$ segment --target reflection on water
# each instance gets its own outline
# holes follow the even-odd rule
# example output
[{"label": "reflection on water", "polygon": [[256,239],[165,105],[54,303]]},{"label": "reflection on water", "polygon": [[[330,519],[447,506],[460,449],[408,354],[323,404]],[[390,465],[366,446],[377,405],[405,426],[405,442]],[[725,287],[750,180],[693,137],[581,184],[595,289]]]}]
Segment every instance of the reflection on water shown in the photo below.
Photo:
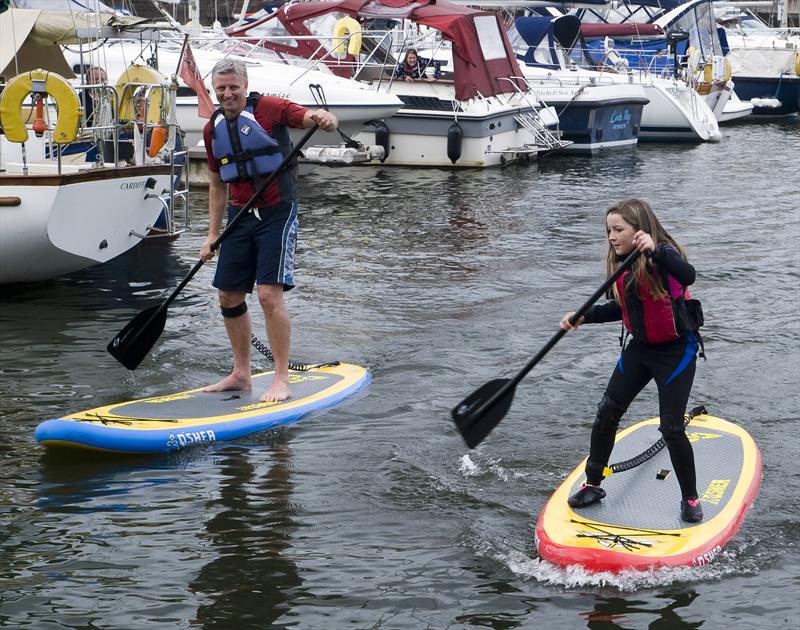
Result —
[{"label": "reflection on water", "polygon": [[[290,553],[293,534],[297,528],[297,506],[292,504],[292,453],[289,444],[276,442],[270,452],[235,446],[222,449],[217,452],[220,480],[219,496],[206,504],[205,511],[213,516],[205,523],[205,534],[200,534],[210,545],[208,553],[215,558],[204,565],[189,586],[190,591],[211,600],[197,609],[197,621],[206,629],[229,629],[234,617],[238,628],[284,628],[292,620],[283,618],[292,610],[292,599],[303,594],[299,587],[303,584]],[[269,458],[268,465],[258,460]]]},{"label": "reflection on water", "polygon": [[671,600],[663,606],[653,606],[644,601],[631,598],[595,596],[596,603],[592,611],[580,613],[587,622],[586,626],[592,630],[607,630],[642,627],[646,627],[652,630],[695,630],[707,624],[704,620],[689,622],[683,618],[686,613],[690,616],[696,616],[686,610],[682,616],[680,609],[689,607],[698,596],[693,590],[683,591],[671,590],[658,596],[657,599]]}]

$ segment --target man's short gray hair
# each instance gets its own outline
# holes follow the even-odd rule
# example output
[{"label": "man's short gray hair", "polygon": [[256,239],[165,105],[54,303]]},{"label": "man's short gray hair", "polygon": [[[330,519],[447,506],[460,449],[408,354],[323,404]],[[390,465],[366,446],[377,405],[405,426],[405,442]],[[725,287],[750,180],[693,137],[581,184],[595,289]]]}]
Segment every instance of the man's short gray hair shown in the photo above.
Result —
[{"label": "man's short gray hair", "polygon": [[223,59],[215,64],[212,70],[211,78],[213,83],[215,76],[223,74],[234,74],[246,84],[248,83],[247,67],[245,63],[239,60],[227,59]]}]

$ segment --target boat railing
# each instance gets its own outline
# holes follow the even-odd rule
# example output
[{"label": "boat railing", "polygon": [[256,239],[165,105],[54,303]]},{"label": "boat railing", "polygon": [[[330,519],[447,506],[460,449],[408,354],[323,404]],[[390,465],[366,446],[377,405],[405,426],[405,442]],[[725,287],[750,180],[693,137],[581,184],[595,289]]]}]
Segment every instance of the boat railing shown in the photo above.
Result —
[{"label": "boat railing", "polygon": [[[165,163],[170,165],[170,185],[168,189],[147,194],[146,198],[158,198],[162,205],[165,227],[145,234],[133,234],[140,238],[175,237],[191,229],[189,206],[189,184],[188,171],[182,176],[188,161],[188,151],[181,139],[182,133],[177,124],[176,106],[177,80],[175,76],[170,84],[135,82],[126,82],[124,90],[132,89],[131,99],[134,116],[132,120],[122,120],[122,104],[117,87],[107,84],[89,84],[76,86],[84,104],[92,102],[92,113],[84,118],[80,136],[93,139],[97,150],[96,165],[103,166],[109,156],[114,164],[131,160],[137,165]],[[129,153],[120,151],[120,135],[131,135],[133,150]],[[158,129],[165,134],[162,147],[153,147]],[[153,106],[158,113],[158,120],[150,120]],[[182,221],[177,220],[177,205],[181,206]],[[169,118],[162,114],[168,110]],[[110,147],[111,156],[105,154]],[[109,135],[111,145],[107,144]]]},{"label": "boat railing", "polygon": [[[519,112],[514,118],[518,125],[528,130],[533,136],[538,146],[553,150],[562,148],[563,144],[560,138],[560,131],[553,132],[546,126],[538,110],[549,107],[531,89],[530,85],[526,78],[521,76],[512,77],[498,77],[502,80],[508,81],[512,85],[514,93],[529,105],[529,110]],[[523,91],[520,87],[520,82],[528,88]],[[530,102],[533,97],[534,103]]]},{"label": "boat railing", "polygon": [[[256,34],[243,36],[219,38],[220,41],[245,43],[253,47],[246,51],[236,46],[228,53],[247,58],[256,54],[254,49],[265,48],[272,51],[284,63],[304,68],[303,72],[292,80],[292,84],[301,81],[305,75],[314,70],[330,71],[333,67],[347,69],[352,78],[364,82],[375,81],[378,90],[386,80],[391,85],[395,67],[398,62],[397,54],[409,48],[418,48],[422,57],[436,54],[444,46],[444,42],[435,36],[435,32],[410,35],[407,31],[394,30],[367,30],[344,34],[338,37],[318,35],[303,36],[265,35]],[[278,49],[270,47],[298,41],[316,41],[320,43],[307,58],[297,56],[288,61]],[[360,41],[360,54],[339,56],[338,51],[347,49],[353,41]],[[431,67],[437,65],[441,67],[442,62],[433,60]]]}]

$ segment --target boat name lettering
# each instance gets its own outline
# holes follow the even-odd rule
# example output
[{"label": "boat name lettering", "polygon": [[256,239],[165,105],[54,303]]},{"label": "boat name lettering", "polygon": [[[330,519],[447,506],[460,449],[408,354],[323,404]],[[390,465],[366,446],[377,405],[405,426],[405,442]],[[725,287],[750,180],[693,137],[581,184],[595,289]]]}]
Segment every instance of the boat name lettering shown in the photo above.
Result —
[{"label": "boat name lettering", "polygon": [[717,505],[721,500],[724,495],[727,488],[730,483],[730,479],[714,479],[709,484],[703,495],[700,498],[701,501]]},{"label": "boat name lettering", "polygon": [[171,450],[198,443],[203,443],[216,441],[216,437],[214,431],[210,430],[201,430],[203,431],[175,433],[170,433],[167,443],[167,448]]},{"label": "boat name lettering", "polygon": [[711,563],[714,559],[720,552],[722,548],[719,544],[709,551],[706,552],[699,556],[695,557],[692,561],[692,566],[702,566]]},{"label": "boat name lettering", "polygon": [[290,96],[288,92],[265,92],[267,91],[261,93],[264,95],[279,98],[287,99],[288,100]]},{"label": "boat name lettering", "polygon": [[546,101],[548,97],[558,96],[571,97],[575,96],[575,90],[568,88],[548,88],[536,87],[535,91],[538,97]]},{"label": "boat name lettering", "polygon": [[135,182],[125,182],[119,185],[121,190],[129,190],[144,189],[146,184],[146,180]]},{"label": "boat name lettering", "polygon": [[612,113],[609,121],[613,129],[626,129],[631,119],[631,113],[626,109],[621,112],[615,110]]}]

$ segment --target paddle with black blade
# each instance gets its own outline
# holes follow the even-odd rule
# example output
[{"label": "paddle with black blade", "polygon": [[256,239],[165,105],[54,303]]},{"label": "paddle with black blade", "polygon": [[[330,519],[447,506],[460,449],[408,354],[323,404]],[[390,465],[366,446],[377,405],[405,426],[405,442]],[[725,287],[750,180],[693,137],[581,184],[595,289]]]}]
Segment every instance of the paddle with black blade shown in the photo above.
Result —
[{"label": "paddle with black blade", "polygon": [[[458,429],[469,448],[474,448],[484,439],[506,414],[512,403],[516,386],[530,371],[558,342],[568,331],[560,329],[526,365],[517,375],[509,379],[495,379],[485,384],[466,398],[452,410],[451,415]],[[607,279],[599,289],[575,312],[570,321],[573,325],[581,319],[589,309],[639,257],[641,252],[635,249]]]},{"label": "paddle with black blade", "polygon": [[[168,307],[206,261],[201,257],[169,297],[160,305],[145,309],[137,315],[111,340],[107,347],[108,352],[129,370],[135,370],[164,330]],[[229,222],[224,230],[211,245],[211,251],[216,251],[231,231],[255,205],[262,194],[277,177],[291,166],[303,147],[319,127],[315,124],[307,132],[276,169],[263,182],[257,191]]]}]

